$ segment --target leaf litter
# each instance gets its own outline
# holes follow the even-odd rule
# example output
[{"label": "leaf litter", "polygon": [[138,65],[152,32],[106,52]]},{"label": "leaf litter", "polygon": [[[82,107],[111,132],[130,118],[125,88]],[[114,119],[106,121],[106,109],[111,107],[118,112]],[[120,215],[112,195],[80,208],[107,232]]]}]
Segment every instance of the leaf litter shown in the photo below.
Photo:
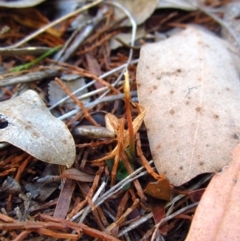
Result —
[{"label": "leaf litter", "polygon": [[[0,25],[1,46],[0,51],[3,55],[1,64],[5,72],[1,77],[4,81],[1,100],[13,101],[20,98],[24,90],[31,89],[38,93],[38,97],[45,109],[47,104],[50,111],[66,124],[54,136],[54,143],[64,151],[60,143],[62,130],[73,134],[75,140],[70,144],[76,152],[74,158],[70,156],[67,162],[71,168],[67,169],[60,164],[50,164],[40,161],[42,157],[29,155],[27,148],[22,150],[11,145],[0,148],[1,160],[0,164],[1,202],[1,235],[4,240],[31,240],[35,238],[42,240],[49,238],[77,240],[81,239],[120,240],[184,240],[187,234],[192,216],[211,175],[203,174],[178,187],[174,186],[171,178],[167,179],[161,170],[156,170],[151,159],[155,160],[150,151],[147,134],[149,128],[141,125],[147,106],[131,103],[130,94],[136,103],[136,65],[139,55],[139,48],[149,42],[158,41],[156,36],[164,34],[165,38],[178,27],[185,27],[187,23],[199,24],[217,33],[222,25],[229,33],[233,33],[232,28],[219,18],[225,15],[222,7],[226,2],[207,1],[208,9],[204,5],[191,7],[183,0],[179,6],[173,1],[165,1],[165,7],[172,7],[167,10],[161,8],[153,10],[159,6],[158,1],[152,1],[152,6],[139,6],[145,9],[145,15],[134,6],[135,0],[129,13],[123,1],[109,3],[99,0],[89,4],[83,3],[76,9],[69,10],[62,17],[62,12],[56,13],[57,19],[49,15],[46,9],[61,11],[48,1],[36,1],[37,7],[12,12],[13,19],[10,23],[5,14],[0,15],[5,26]],[[112,12],[112,7],[118,8],[127,15],[132,28],[130,44],[122,42],[122,46],[116,50],[111,50],[110,40],[119,33],[129,34],[129,28],[122,28],[121,23]],[[75,97],[70,87],[63,83],[66,75],[73,76],[81,76],[87,83],[78,89],[90,92]],[[48,92],[49,82],[54,78],[60,87],[70,97],[51,102]],[[57,45],[64,45],[57,55],[46,58],[37,63],[34,54],[54,49]],[[130,81],[130,90],[123,89],[121,79],[127,67]],[[86,137],[74,134],[76,129],[81,131],[85,127],[90,134]],[[136,28],[144,30],[145,34],[135,43]],[[11,73],[7,71],[20,65],[28,67],[20,72]],[[45,140],[44,151],[39,144],[38,148],[41,153],[52,148]],[[74,28],[72,23],[77,22],[83,11],[85,16],[81,18],[80,27]],[[31,11],[37,15],[37,24],[31,24]],[[111,122],[99,120],[99,115],[102,111]],[[69,105],[64,101],[71,98],[77,104]],[[19,20],[24,14],[28,15],[26,23]],[[199,11],[190,12],[178,10],[178,8],[188,10],[199,9]],[[89,103],[80,102],[86,97],[91,99]],[[7,121],[2,120],[3,133]],[[106,136],[109,126],[113,134]],[[48,117],[44,118],[43,123],[47,124]],[[85,11],[95,6],[94,11]],[[25,140],[31,140],[25,133]],[[155,116],[160,114],[155,108]],[[112,159],[105,160],[110,154]],[[61,62],[56,61],[62,55]],[[15,35],[19,30],[22,35]],[[177,58],[173,51],[172,58]],[[57,125],[50,129],[58,129]],[[42,115],[41,110],[36,116]],[[42,79],[39,74],[44,73]],[[42,123],[37,126],[41,129]],[[17,117],[16,124],[20,121]],[[30,144],[38,142],[34,140]]]}]

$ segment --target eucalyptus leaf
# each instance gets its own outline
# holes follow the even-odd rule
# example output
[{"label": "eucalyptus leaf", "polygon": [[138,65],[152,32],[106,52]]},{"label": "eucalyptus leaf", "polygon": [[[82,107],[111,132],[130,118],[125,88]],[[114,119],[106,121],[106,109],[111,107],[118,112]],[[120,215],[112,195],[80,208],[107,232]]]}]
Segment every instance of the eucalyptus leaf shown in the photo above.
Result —
[{"label": "eucalyptus leaf", "polygon": [[69,167],[73,164],[75,157],[75,144],[73,138],[66,125],[51,114],[37,93],[31,90],[29,90],[17,97],[0,103],[0,142],[7,142],[25,151],[38,159],[48,163],[63,165]]},{"label": "eucalyptus leaf", "polygon": [[240,60],[234,48],[225,41],[203,28],[190,25],[187,29],[159,43],[149,44],[142,47],[137,72],[139,103],[146,108],[145,124],[147,129],[153,160],[159,173],[165,174],[172,184],[177,186],[183,184],[199,174],[209,172],[218,172],[231,161],[231,151],[240,141],[240,85],[238,67]]}]

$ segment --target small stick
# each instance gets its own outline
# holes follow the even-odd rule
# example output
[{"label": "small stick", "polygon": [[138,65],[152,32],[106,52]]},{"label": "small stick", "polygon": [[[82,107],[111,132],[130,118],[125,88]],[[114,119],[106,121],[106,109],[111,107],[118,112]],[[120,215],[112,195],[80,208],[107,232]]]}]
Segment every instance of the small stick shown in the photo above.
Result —
[{"label": "small stick", "polygon": [[120,159],[120,153],[125,150],[123,150],[124,133],[124,118],[120,119],[118,131],[118,142],[116,154],[114,158],[114,164],[112,169],[111,178],[111,182],[110,186],[112,187],[115,183],[116,177],[118,166]]}]

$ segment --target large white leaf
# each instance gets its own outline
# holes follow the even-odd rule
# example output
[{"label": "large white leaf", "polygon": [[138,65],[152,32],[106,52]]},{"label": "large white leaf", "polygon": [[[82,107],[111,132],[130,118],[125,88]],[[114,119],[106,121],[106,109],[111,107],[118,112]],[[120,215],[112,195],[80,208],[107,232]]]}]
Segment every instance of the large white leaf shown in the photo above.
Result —
[{"label": "large white leaf", "polygon": [[151,151],[155,165],[160,173],[165,173],[174,185],[180,185],[201,173],[210,172],[217,172],[231,160],[231,150],[239,143],[240,137],[240,83],[233,56],[237,56],[224,41],[203,29],[193,27],[189,27],[177,35],[159,43],[149,44],[142,48],[137,71],[138,91],[139,101],[146,109],[145,123],[147,128]]},{"label": "large white leaf", "polygon": [[29,90],[20,96],[0,103],[0,141],[9,143],[20,148],[35,157],[45,162],[61,165],[69,167],[73,164],[75,157],[75,144],[71,134],[64,123],[53,116],[48,110],[44,103],[35,91]]}]

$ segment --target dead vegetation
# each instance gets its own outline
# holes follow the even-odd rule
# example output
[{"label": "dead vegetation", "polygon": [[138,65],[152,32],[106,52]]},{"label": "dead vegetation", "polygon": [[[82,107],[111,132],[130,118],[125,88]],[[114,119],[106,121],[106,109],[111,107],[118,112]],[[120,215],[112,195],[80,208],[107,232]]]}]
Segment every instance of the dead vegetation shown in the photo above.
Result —
[{"label": "dead vegetation", "polygon": [[[178,187],[174,187],[162,173],[158,173],[153,163],[148,141],[146,127],[142,124],[145,114],[145,108],[138,103],[137,95],[136,70],[141,46],[169,36],[175,27],[185,28],[187,24],[199,24],[218,34],[222,26],[211,17],[203,12],[202,8],[189,11],[176,8],[163,8],[155,9],[139,28],[145,33],[135,37],[137,25],[127,10],[127,17],[118,20],[114,11],[114,2],[96,1],[92,3],[85,3],[72,10],[65,5],[66,14],[50,1],[45,1],[39,5],[22,8],[0,8],[0,68],[1,102],[21,95],[10,102],[0,103],[6,109],[0,109],[0,137],[1,142],[0,157],[0,177],[1,187],[0,208],[0,240],[112,240],[164,240],[168,241],[185,239],[196,207],[212,175],[203,174]],[[50,124],[48,117],[41,118],[42,112],[38,109],[33,109],[34,101],[30,100],[25,107],[22,93],[29,89],[35,91],[39,99],[45,103],[43,113],[50,112],[67,125],[59,128],[56,121]],[[205,1],[205,7],[220,9],[230,1]],[[16,103],[22,116],[12,108],[12,103]],[[67,141],[69,132],[73,135],[74,143]],[[60,153],[60,149],[70,151],[66,157]],[[36,131],[42,135],[40,140],[32,134]],[[26,120],[26,114],[36,112],[30,119]],[[18,129],[9,131],[8,127],[14,124]],[[130,25],[121,25],[128,17]],[[215,14],[222,19],[223,10]],[[119,34],[126,34],[130,37],[120,38]],[[119,47],[113,47],[113,40],[118,43]],[[75,6],[76,1],[66,1]],[[16,144],[17,138],[20,144]]]}]

